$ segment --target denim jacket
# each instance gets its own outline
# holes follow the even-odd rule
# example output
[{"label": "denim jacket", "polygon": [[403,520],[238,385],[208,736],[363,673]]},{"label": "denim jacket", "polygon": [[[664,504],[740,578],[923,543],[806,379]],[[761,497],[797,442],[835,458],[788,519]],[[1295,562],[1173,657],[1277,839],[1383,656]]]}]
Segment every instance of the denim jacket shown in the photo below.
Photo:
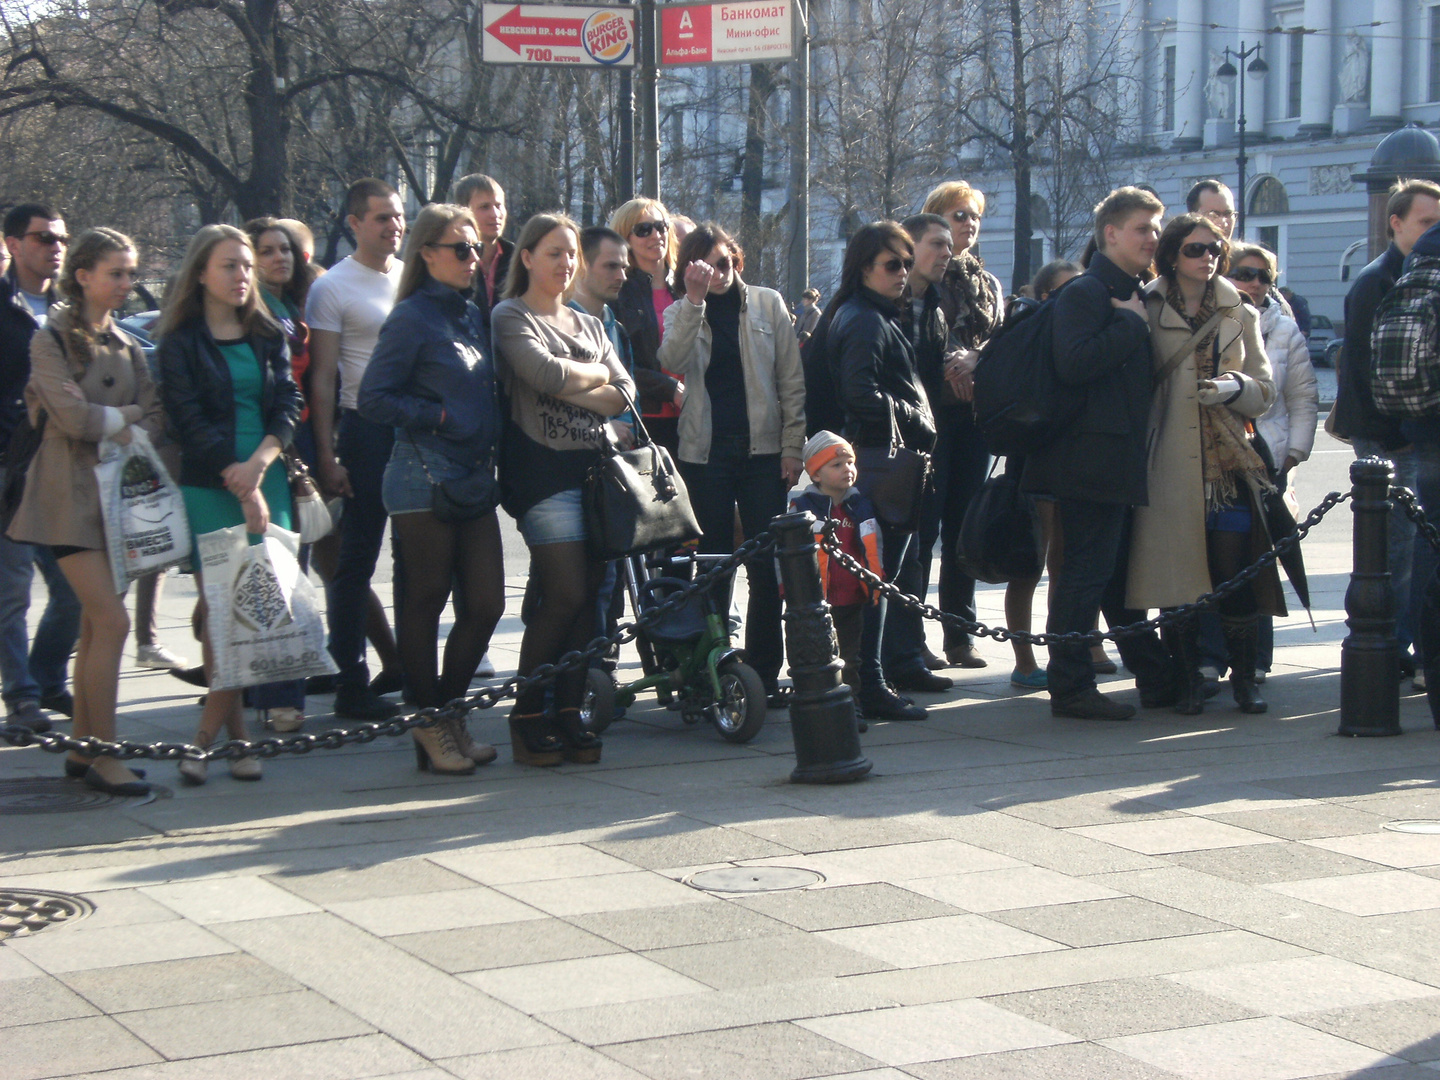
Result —
[{"label": "denim jacket", "polygon": [[501,427],[491,348],[480,311],[458,291],[431,279],[395,306],[383,325],[358,391],[357,409],[366,419],[404,431],[419,447],[431,449],[464,466],[492,463]]}]

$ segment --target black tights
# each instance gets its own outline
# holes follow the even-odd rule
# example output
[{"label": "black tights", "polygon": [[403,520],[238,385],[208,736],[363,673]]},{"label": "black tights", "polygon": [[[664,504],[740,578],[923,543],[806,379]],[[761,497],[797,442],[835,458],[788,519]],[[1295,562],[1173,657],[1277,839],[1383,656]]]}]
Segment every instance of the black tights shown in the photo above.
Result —
[{"label": "black tights", "polygon": [[[1206,536],[1207,550],[1212,586],[1216,586],[1234,577],[1252,561],[1251,535],[1247,533],[1208,530]],[[1221,600],[1217,606],[1222,618],[1241,620],[1255,616],[1258,610],[1253,585],[1247,585]]]},{"label": "black tights", "polygon": [[[392,527],[401,539],[401,568],[404,575],[405,602],[398,614],[397,626],[401,664],[409,699],[419,707],[438,705],[465,694],[504,609],[503,559],[497,515],[493,512],[471,522],[455,525],[443,524],[429,511],[392,516]],[[438,639],[440,620],[454,585],[456,620],[445,642],[443,674],[437,678],[437,655],[434,642]]]},{"label": "black tights", "polygon": [[[542,664],[553,663],[567,652],[583,649],[596,635],[596,606],[599,589],[607,564],[590,559],[584,541],[531,546],[531,584],[538,587],[538,601],[529,613],[522,639],[518,672],[523,677]],[[586,671],[582,668],[563,674],[554,684],[555,708],[579,707],[583,699]],[[544,686],[528,689],[517,698],[515,709],[517,713],[538,713],[544,710]]]}]

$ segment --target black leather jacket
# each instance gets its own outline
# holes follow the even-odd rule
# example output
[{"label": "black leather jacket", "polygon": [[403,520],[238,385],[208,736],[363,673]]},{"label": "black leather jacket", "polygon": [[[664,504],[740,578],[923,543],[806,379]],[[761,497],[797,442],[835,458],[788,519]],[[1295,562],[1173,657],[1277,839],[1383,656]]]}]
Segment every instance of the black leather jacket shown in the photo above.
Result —
[{"label": "black leather jacket", "polygon": [[904,315],[896,304],[863,287],[836,309],[825,338],[830,368],[836,380],[837,395],[845,414],[844,436],[855,446],[890,447],[893,417],[903,447],[928,453],[934,446],[937,431],[927,395],[916,372],[914,352],[903,326]]},{"label": "black leather jacket", "polygon": [[655,314],[652,292],[652,280],[646,272],[631,266],[617,299],[609,305],[629,337],[632,349],[634,378],[642,414],[651,415],[673,400],[680,382],[662,370],[657,359],[661,330]]},{"label": "black leather jacket", "polygon": [[[158,361],[168,433],[181,449],[180,484],[201,487],[224,487],[221,472],[236,461],[234,390],[228,365],[202,317],[185,324],[165,335],[158,344]],[[264,378],[261,407],[267,435],[274,435],[285,448],[291,443],[302,405],[301,393],[293,378],[288,346],[282,334],[272,337],[255,334],[248,339],[260,364]]]}]

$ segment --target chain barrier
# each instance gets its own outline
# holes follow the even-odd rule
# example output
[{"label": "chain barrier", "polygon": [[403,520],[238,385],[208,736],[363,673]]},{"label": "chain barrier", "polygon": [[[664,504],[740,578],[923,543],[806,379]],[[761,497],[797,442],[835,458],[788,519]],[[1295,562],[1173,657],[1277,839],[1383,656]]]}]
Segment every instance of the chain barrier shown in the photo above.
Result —
[{"label": "chain barrier", "polygon": [[1409,489],[1401,486],[1391,486],[1390,497],[1397,503],[1410,521],[1415,524],[1417,530],[1429,543],[1434,551],[1440,552],[1440,528],[1429,522],[1415,493]]},{"label": "chain barrier", "polygon": [[1295,532],[1287,536],[1232,578],[1191,603],[1167,610],[1154,618],[1102,631],[1033,634],[1004,627],[992,627],[945,612],[883,580],[840,548],[834,536],[834,523],[828,520],[823,528],[821,543],[829,556],[892,601],[921,614],[923,618],[961,629],[973,636],[992,638],[998,642],[1022,641],[1041,648],[1053,644],[1089,645],[1136,636],[1186,621],[1253,581],[1263,570],[1293,548],[1333,509],[1352,498],[1352,492],[1332,492],[1298,524]]},{"label": "chain barrier", "polygon": [[76,737],[54,732],[38,733],[17,725],[0,726],[0,739],[15,747],[36,746],[50,753],[74,751],[86,757],[107,756],[127,760],[235,760],[245,757],[275,758],[283,754],[305,754],[318,749],[337,749],[350,744],[369,743],[382,736],[401,736],[412,729],[464,718],[471,709],[488,709],[530,688],[551,683],[566,672],[586,667],[614,647],[631,643],[639,632],[685,604],[687,600],[723,577],[733,574],[743,561],[774,549],[776,539],[767,531],[749,540],[677,592],[628,623],[620,625],[612,636],[593,639],[585,649],[566,654],[553,664],[539,665],[529,676],[511,678],[440,706],[378,722],[366,722],[347,728],[281,738],[231,740],[204,748],[186,743],[107,741],[92,737]]}]

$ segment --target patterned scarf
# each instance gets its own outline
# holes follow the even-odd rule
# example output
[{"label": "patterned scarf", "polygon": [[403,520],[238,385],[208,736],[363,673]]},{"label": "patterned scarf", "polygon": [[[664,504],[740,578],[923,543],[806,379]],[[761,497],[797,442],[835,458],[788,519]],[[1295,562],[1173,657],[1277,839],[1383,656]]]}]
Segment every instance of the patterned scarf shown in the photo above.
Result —
[{"label": "patterned scarf", "polygon": [[[1253,476],[1263,488],[1270,488],[1267,471],[1261,458],[1251,446],[1244,420],[1225,404],[1200,405],[1202,464],[1206,514],[1232,505],[1236,502],[1240,483]],[[1214,282],[1208,285],[1195,316],[1187,315],[1177,281],[1168,282],[1166,301],[1193,331],[1197,331],[1216,311]],[[1194,355],[1197,374],[1200,379],[1214,379],[1220,374],[1218,350],[1215,346],[1219,328],[1218,324],[1196,344]]]},{"label": "patterned scarf", "polygon": [[967,250],[955,257],[947,268],[945,276],[946,284],[953,285],[958,305],[950,332],[968,348],[978,348],[986,342],[995,330],[998,301],[993,282],[984,269],[983,261]]}]

